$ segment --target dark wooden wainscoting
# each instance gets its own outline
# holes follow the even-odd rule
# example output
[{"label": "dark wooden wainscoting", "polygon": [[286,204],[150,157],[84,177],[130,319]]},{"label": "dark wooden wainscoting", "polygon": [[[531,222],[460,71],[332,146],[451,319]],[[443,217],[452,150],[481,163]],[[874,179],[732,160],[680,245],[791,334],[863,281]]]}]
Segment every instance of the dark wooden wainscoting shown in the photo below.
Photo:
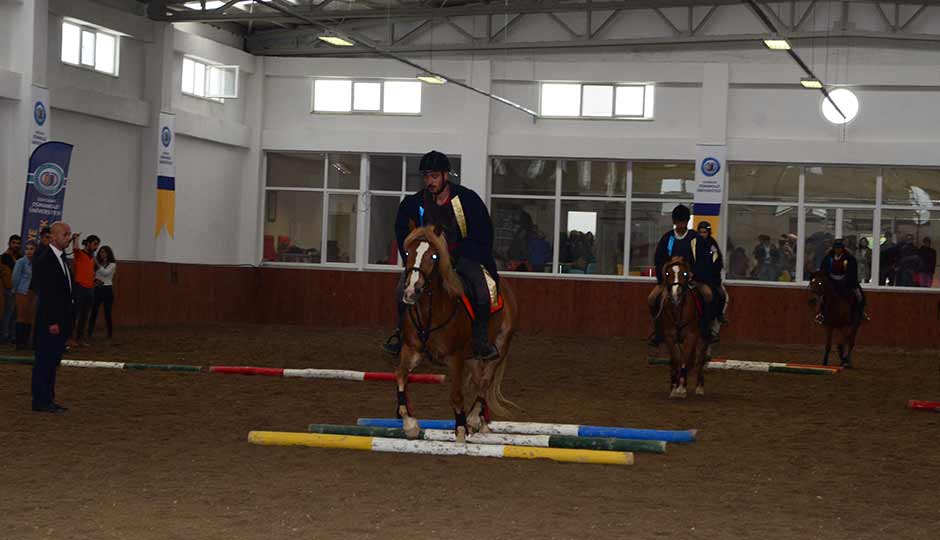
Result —
[{"label": "dark wooden wainscoting", "polygon": [[[116,317],[118,324],[133,325],[182,323],[203,321],[290,324],[333,327],[356,326],[391,328],[395,324],[394,287],[398,276],[394,273],[282,268],[264,268],[122,262],[116,282]],[[651,287],[648,283],[509,277],[520,305],[520,330],[527,334],[645,338],[650,328],[645,299]],[[804,289],[750,286],[728,287],[731,298],[728,316],[733,323],[722,331],[723,341],[789,344],[820,343],[824,338],[823,329],[813,323],[808,294]],[[868,292],[869,304],[874,320],[863,326],[858,344],[918,348],[940,346],[940,294],[908,292]]]}]

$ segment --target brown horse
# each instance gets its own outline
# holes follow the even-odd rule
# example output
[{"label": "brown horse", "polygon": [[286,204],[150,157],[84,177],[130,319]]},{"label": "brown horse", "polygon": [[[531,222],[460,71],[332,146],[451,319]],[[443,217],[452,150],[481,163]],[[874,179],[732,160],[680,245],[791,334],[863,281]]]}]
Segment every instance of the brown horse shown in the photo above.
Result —
[{"label": "brown horse", "polygon": [[425,356],[449,365],[451,388],[450,400],[455,414],[457,441],[464,442],[469,430],[487,432],[491,413],[506,414],[514,404],[502,395],[501,384],[505,371],[510,343],[516,328],[516,301],[510,286],[505,280],[501,280],[502,309],[490,317],[489,333],[500,354],[498,359],[483,362],[473,357],[471,350],[471,334],[470,315],[462,306],[463,284],[453,268],[445,238],[432,227],[415,228],[403,243],[407,256],[402,301],[409,306],[402,330],[403,340],[399,366],[396,371],[398,390],[398,415],[403,419],[403,427],[408,437],[415,438],[419,435],[418,423],[407,396],[407,376]]},{"label": "brown horse", "polygon": [[826,344],[823,359],[823,365],[828,365],[829,354],[833,343],[833,333],[837,334],[837,345],[841,366],[847,368],[852,368],[851,354],[854,348],[856,337],[863,318],[861,311],[858,307],[855,299],[851,292],[840,293],[825,271],[818,271],[811,274],[809,285],[812,296],[810,306],[816,306],[819,301],[823,303],[823,323],[826,333]]},{"label": "brown horse", "polygon": [[700,322],[702,315],[698,302],[711,302],[711,293],[707,285],[699,284],[694,288],[691,284],[693,275],[688,264],[682,257],[674,257],[663,266],[663,288],[658,317],[662,317],[663,336],[670,354],[671,362],[670,382],[671,386],[670,398],[687,398],[687,380],[695,380],[694,394],[704,396],[704,373],[707,356],[708,343],[702,333]]}]

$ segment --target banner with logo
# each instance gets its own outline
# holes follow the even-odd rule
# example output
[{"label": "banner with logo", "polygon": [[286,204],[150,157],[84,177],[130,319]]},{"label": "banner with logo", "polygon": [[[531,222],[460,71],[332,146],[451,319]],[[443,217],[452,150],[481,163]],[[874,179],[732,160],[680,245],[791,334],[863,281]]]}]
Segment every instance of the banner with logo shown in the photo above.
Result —
[{"label": "banner with logo", "polygon": [[157,194],[155,236],[157,238],[164,227],[171,238],[174,234],[175,206],[175,164],[174,149],[175,143],[174,114],[160,112],[159,122],[157,181]]},{"label": "banner with logo", "polygon": [[65,193],[68,181],[68,171],[73,145],[61,142],[46,142],[35,149],[30,157],[21,231],[21,236],[24,242],[31,241],[37,242],[41,228],[48,226],[62,218]]},{"label": "banner with logo", "polygon": [[693,211],[694,227],[701,221],[706,221],[711,224],[713,237],[717,238],[719,234],[721,208],[727,176],[726,145],[703,145],[699,144],[696,151],[694,207]]},{"label": "banner with logo", "polygon": [[49,141],[51,128],[50,121],[49,89],[35,85],[31,85],[31,97],[32,109],[30,129],[30,152],[34,151],[38,146]]}]

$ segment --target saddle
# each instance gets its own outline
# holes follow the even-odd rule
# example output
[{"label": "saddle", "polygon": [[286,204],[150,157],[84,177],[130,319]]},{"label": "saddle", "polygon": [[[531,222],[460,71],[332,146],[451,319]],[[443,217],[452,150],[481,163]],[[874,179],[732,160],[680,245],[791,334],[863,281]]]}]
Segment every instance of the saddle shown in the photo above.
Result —
[{"label": "saddle", "polygon": [[[496,282],[485,268],[481,265],[484,277],[489,293],[490,315],[499,312],[503,307],[503,298],[501,293],[499,293]],[[462,303],[468,314],[472,320],[476,318],[472,300],[465,291],[461,298]],[[459,276],[464,285],[465,290],[472,290],[472,285],[465,277]]]}]

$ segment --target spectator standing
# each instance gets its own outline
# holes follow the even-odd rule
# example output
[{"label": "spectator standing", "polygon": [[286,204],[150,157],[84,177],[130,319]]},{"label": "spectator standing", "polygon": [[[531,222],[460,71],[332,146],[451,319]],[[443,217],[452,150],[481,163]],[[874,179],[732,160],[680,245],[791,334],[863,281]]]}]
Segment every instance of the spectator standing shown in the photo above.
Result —
[{"label": "spectator standing", "polygon": [[779,250],[771,243],[769,235],[762,234],[758,236],[759,242],[755,248],[753,254],[757,264],[757,279],[763,281],[776,281],[779,274]]},{"label": "spectator standing", "polygon": [[918,249],[918,255],[920,259],[920,271],[918,274],[918,285],[922,287],[931,287],[933,282],[934,275],[937,262],[937,251],[931,247],[931,240],[928,236],[922,239],[922,244]]},{"label": "spectator standing", "polygon": [[872,251],[869,245],[868,238],[859,238],[857,250],[855,256],[857,260],[858,264],[859,281],[863,283],[869,283],[871,280],[872,256]]},{"label": "spectator standing", "polygon": [[99,306],[103,305],[108,339],[113,338],[112,308],[114,299],[113,290],[113,281],[116,270],[116,262],[112,249],[108,245],[100,247],[95,258],[96,263],[95,278],[94,301],[88,331],[88,338],[92,338],[94,332]]},{"label": "spectator standing", "polygon": [[101,241],[96,235],[91,235],[82,242],[83,249],[78,250],[78,235],[75,235],[73,242],[74,272],[74,282],[73,292],[75,303],[75,313],[76,317],[75,332],[73,338],[76,344],[87,345],[84,341],[86,325],[94,300],[95,262],[95,254]]},{"label": "spectator standing", "polygon": [[0,257],[0,263],[5,267],[1,275],[3,282],[0,286],[3,293],[3,302],[0,311],[0,343],[15,343],[15,300],[12,289],[12,275],[16,262],[21,256],[21,236],[13,235],[8,238],[8,246],[6,250]]},{"label": "spectator standing", "polygon": [[13,273],[13,289],[16,305],[16,324],[15,328],[16,350],[23,350],[28,349],[31,330],[35,315],[35,294],[31,289],[33,267],[32,262],[35,257],[36,244],[31,241],[25,245],[25,256],[17,260]]}]

